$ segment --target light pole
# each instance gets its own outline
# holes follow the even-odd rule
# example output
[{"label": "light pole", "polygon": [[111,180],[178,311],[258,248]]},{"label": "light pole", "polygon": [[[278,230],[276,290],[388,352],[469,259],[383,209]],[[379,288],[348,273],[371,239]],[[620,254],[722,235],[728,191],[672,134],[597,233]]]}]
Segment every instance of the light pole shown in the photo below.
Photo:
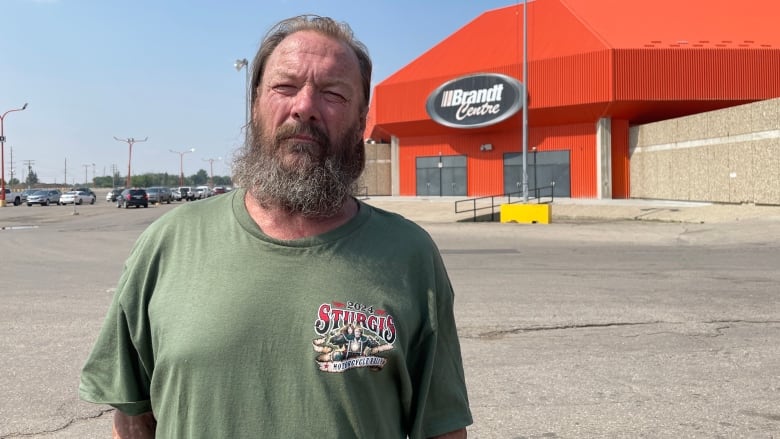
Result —
[{"label": "light pole", "polygon": [[237,59],[234,64],[237,71],[240,71],[243,67],[246,71],[245,90],[245,129],[248,129],[249,124],[250,104],[250,77],[249,64],[248,59],[244,58],[242,59]]},{"label": "light pole", "polygon": [[528,203],[528,177],[527,166],[528,144],[529,137],[528,132],[528,52],[528,29],[527,16],[528,0],[523,0],[523,46],[522,75],[523,88],[522,95],[522,154],[523,176],[523,202]]},{"label": "light pole", "polygon": [[129,148],[128,169],[125,188],[131,188],[131,168],[132,148],[134,143],[143,142],[148,141],[148,136],[142,140],[138,140],[133,138],[122,139],[114,137],[115,140],[122,142],[126,142]]},{"label": "light pole", "polygon": [[191,153],[195,151],[195,150],[196,149],[192,148],[191,149],[184,151],[180,151],[168,150],[173,153],[179,154],[180,158],[180,186],[183,186],[183,181],[184,177],[183,170],[183,158],[184,154]]},{"label": "light pole", "polygon": [[215,158],[217,159],[211,158],[202,160],[207,161],[210,163],[210,180],[209,185],[212,189],[214,187],[213,180],[213,165],[214,161],[218,161],[221,160],[221,157]]},{"label": "light pole", "polygon": [[7,111],[3,113],[0,117],[0,187],[0,207],[6,207],[6,197],[5,193],[6,185],[5,179],[4,160],[4,145],[5,141],[4,130],[4,124],[3,122],[6,115],[12,112],[25,110],[29,104],[25,103],[21,108],[13,109]]},{"label": "light pole", "polygon": [[534,185],[535,197],[538,201],[539,195],[539,190],[537,184],[537,150],[536,146],[532,146],[533,156],[533,161]]}]

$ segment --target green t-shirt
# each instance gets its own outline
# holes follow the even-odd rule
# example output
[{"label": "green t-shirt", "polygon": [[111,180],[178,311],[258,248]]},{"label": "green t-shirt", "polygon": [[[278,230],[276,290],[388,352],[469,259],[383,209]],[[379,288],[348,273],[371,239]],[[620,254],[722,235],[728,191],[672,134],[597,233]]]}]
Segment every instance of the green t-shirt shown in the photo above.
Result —
[{"label": "green t-shirt", "polygon": [[358,214],[346,224],[321,236],[289,241],[276,240],[264,235],[245,210],[243,189],[232,193],[177,207],[154,223],[141,235],[127,261],[101,333],[83,369],[79,392],[83,400],[113,405],[131,416],[152,410],[158,422],[157,437],[166,438],[368,438],[423,438],[459,429],[472,423],[453,314],[453,292],[438,250],[426,231],[399,216],[360,202]]}]

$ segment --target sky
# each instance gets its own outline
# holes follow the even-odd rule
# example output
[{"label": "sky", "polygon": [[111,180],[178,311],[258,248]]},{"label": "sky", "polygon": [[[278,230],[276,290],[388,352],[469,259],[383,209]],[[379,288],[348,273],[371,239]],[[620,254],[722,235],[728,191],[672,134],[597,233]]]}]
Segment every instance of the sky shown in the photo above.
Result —
[{"label": "sky", "polygon": [[[236,70],[234,63],[239,59],[253,59],[263,34],[278,20],[303,13],[325,15],[350,24],[357,37],[367,45],[374,64],[373,85],[382,81],[488,10],[518,4],[518,0],[369,0],[360,2],[341,0],[257,0],[253,1],[181,0],[139,0],[128,2],[109,0],[0,0],[2,31],[0,38],[0,115],[29,103],[25,111],[7,113],[2,124],[6,139],[4,151],[6,179],[13,176],[24,182],[29,164],[41,182],[75,184],[111,174],[114,168],[125,177],[129,161],[132,174],[162,173],[191,175],[202,169],[219,176],[229,175],[232,153],[242,144],[246,104],[246,69]],[[130,148],[128,138],[138,140]]]}]

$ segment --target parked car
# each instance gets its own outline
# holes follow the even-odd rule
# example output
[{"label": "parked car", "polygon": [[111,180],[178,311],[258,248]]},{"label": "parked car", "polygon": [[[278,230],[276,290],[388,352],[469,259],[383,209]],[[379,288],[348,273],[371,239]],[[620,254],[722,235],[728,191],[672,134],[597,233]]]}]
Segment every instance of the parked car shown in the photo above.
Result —
[{"label": "parked car", "polygon": [[28,196],[32,194],[41,189],[37,188],[33,188],[31,189],[27,189],[21,192],[21,197],[20,202],[22,203],[26,203]]},{"label": "parked car", "polygon": [[87,187],[75,187],[70,189],[72,190],[70,191],[77,191],[84,192],[90,195],[94,198],[95,202],[97,200],[97,196],[93,190]]},{"label": "parked car", "polygon": [[146,189],[134,188],[132,189],[127,189],[123,190],[117,200],[117,207],[119,208],[123,207],[128,208],[131,206],[148,208],[149,198]]},{"label": "parked car", "polygon": [[80,190],[71,190],[61,195],[60,200],[60,204],[64,205],[67,204],[73,204],[80,205],[85,203],[94,204],[96,200],[96,196],[92,191],[88,192]]},{"label": "parked car", "polygon": [[9,188],[5,188],[5,198],[6,204],[14,204],[12,205],[17,206],[22,203],[21,193],[17,192],[12,192]]},{"label": "parked car", "polygon": [[226,193],[227,191],[225,187],[223,186],[215,186],[212,191],[213,195],[217,195]]},{"label": "parked car", "polygon": [[178,188],[179,194],[180,194],[180,198],[178,199],[182,200],[191,201],[196,199],[196,195],[192,187],[187,186],[183,186]]},{"label": "parked car", "polygon": [[173,195],[170,189],[166,187],[147,187],[146,190],[148,197],[149,203],[165,203],[170,204],[173,198]]},{"label": "parked car", "polygon": [[34,204],[39,204],[42,206],[46,206],[52,204],[60,205],[61,193],[59,190],[53,189],[46,189],[44,190],[39,190],[27,196],[26,202],[27,206],[31,206]]},{"label": "parked car", "polygon": [[211,191],[209,187],[205,185],[200,185],[202,186],[197,186],[195,189],[195,197],[198,199],[202,199],[210,197],[212,195]]},{"label": "parked car", "polygon": [[106,197],[106,201],[109,202],[116,202],[118,197],[121,193],[123,189],[112,189],[107,193]]}]

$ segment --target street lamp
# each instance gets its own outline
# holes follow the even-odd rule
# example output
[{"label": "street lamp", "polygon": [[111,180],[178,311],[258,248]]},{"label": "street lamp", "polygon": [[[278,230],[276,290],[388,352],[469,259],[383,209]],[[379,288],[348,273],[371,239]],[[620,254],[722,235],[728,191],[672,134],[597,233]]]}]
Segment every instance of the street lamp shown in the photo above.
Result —
[{"label": "street lamp", "polygon": [[4,145],[5,141],[4,130],[4,126],[3,122],[6,115],[12,112],[25,110],[29,103],[25,103],[21,108],[13,109],[7,111],[3,113],[0,117],[0,187],[0,207],[6,207],[6,196],[5,192],[6,186],[5,178],[4,159]]},{"label": "street lamp", "polygon": [[533,163],[534,183],[535,197],[538,201],[539,195],[539,190],[537,184],[537,150],[536,146],[532,146],[533,158]]},{"label": "street lamp", "polygon": [[246,72],[245,89],[246,87],[245,96],[245,129],[248,129],[249,124],[250,104],[250,77],[249,64],[248,59],[245,58],[241,59],[237,59],[234,64],[237,71],[240,71],[243,67]]},{"label": "street lamp", "polygon": [[196,149],[192,148],[191,149],[184,151],[179,151],[169,150],[170,152],[175,153],[180,155],[180,182],[179,186],[183,186],[183,181],[184,177],[183,170],[183,158],[184,154],[191,153],[195,151],[195,150]]},{"label": "street lamp", "polygon": [[217,159],[211,158],[202,160],[207,161],[210,163],[210,180],[209,185],[212,189],[214,187],[213,178],[213,165],[214,161],[218,161],[222,159],[221,157],[215,158]]},{"label": "street lamp", "polygon": [[142,140],[138,140],[133,138],[122,139],[114,137],[115,140],[122,142],[126,142],[129,146],[129,150],[128,169],[125,188],[129,189],[132,187],[131,182],[131,168],[132,148],[134,143],[143,142],[148,141],[148,136]]}]

